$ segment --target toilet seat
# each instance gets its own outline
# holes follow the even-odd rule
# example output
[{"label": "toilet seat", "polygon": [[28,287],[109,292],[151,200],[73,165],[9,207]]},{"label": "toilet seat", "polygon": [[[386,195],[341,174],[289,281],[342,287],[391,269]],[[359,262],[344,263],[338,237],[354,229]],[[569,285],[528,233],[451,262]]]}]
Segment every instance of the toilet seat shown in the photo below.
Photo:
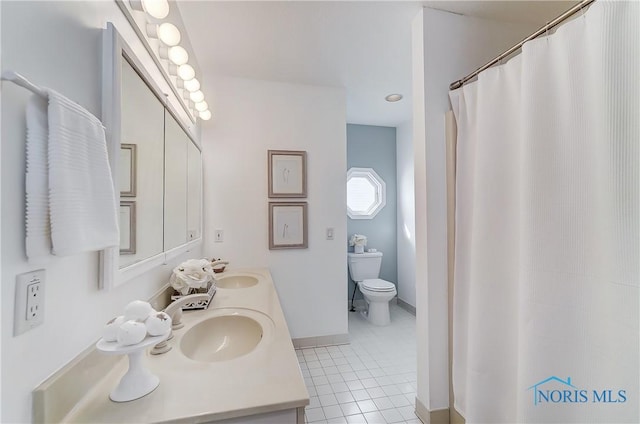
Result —
[{"label": "toilet seat", "polygon": [[395,290],[395,285],[392,283],[385,280],[379,279],[368,279],[361,282],[363,288],[370,291],[375,292],[390,292]]}]

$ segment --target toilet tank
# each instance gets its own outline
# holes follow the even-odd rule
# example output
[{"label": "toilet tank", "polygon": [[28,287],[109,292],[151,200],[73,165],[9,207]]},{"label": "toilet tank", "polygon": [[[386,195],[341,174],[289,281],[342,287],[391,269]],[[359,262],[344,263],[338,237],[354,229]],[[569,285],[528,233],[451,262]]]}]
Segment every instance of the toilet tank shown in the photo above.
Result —
[{"label": "toilet tank", "polygon": [[367,279],[374,279],[379,277],[379,275],[383,254],[380,252],[376,252],[372,253],[361,253],[363,254],[348,253],[348,266],[351,278],[357,282],[363,281]]}]

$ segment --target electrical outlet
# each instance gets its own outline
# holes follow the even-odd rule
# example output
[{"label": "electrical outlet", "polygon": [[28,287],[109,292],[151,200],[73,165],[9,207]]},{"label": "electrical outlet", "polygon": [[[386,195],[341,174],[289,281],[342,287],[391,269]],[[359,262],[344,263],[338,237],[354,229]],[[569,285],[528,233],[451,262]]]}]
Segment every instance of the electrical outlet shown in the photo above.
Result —
[{"label": "electrical outlet", "polygon": [[219,230],[215,230],[215,236],[214,234],[215,240],[215,242],[223,242],[224,240],[224,234],[223,230],[217,229]]},{"label": "electrical outlet", "polygon": [[14,327],[14,337],[44,323],[44,305],[45,273],[44,269],[17,275],[16,281]]},{"label": "electrical outlet", "polygon": [[27,287],[26,314],[26,321],[36,321],[40,319],[41,313],[42,296],[41,295],[41,287],[43,283],[40,281],[30,283]]}]

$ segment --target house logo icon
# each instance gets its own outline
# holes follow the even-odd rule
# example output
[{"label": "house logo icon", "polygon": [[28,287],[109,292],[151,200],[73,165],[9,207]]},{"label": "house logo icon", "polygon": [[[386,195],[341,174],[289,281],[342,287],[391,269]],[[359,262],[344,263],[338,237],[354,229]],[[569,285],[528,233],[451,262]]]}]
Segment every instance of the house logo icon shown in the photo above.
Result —
[{"label": "house logo icon", "polygon": [[535,407],[541,404],[560,404],[573,403],[578,404],[591,402],[592,403],[626,403],[628,394],[625,389],[618,390],[610,389],[590,390],[577,388],[572,382],[571,377],[568,377],[564,380],[556,376],[551,376],[527,388],[527,391],[533,390],[533,403]]},{"label": "house logo icon", "polygon": [[[534,396],[534,405],[539,405],[537,404],[544,401],[561,402],[562,397],[566,397],[566,393],[570,393],[574,392],[570,389],[577,389],[573,391],[579,392],[576,387],[571,382],[571,377],[567,377],[566,381],[556,376],[551,376],[531,386],[527,390],[533,390]],[[538,388],[541,386],[546,385],[554,381],[560,383],[564,390],[542,390]],[[560,394],[560,398],[556,401],[551,399],[554,393]],[[557,395],[553,397],[557,397]]]}]

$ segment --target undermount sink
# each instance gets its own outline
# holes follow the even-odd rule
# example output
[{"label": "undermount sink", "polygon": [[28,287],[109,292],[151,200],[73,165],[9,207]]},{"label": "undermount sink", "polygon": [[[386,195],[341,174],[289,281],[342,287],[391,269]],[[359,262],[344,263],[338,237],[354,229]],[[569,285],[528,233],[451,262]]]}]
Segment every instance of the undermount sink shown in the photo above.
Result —
[{"label": "undermount sink", "polygon": [[256,277],[243,275],[236,275],[232,276],[229,276],[216,280],[216,287],[226,289],[231,289],[246,288],[251,287],[257,284],[258,280]]},{"label": "undermount sink", "polygon": [[182,338],[180,347],[184,355],[196,361],[215,362],[233,359],[247,354],[254,350],[263,338],[263,328],[259,322],[247,316],[235,314],[217,316],[207,319],[195,325],[186,332]]}]

